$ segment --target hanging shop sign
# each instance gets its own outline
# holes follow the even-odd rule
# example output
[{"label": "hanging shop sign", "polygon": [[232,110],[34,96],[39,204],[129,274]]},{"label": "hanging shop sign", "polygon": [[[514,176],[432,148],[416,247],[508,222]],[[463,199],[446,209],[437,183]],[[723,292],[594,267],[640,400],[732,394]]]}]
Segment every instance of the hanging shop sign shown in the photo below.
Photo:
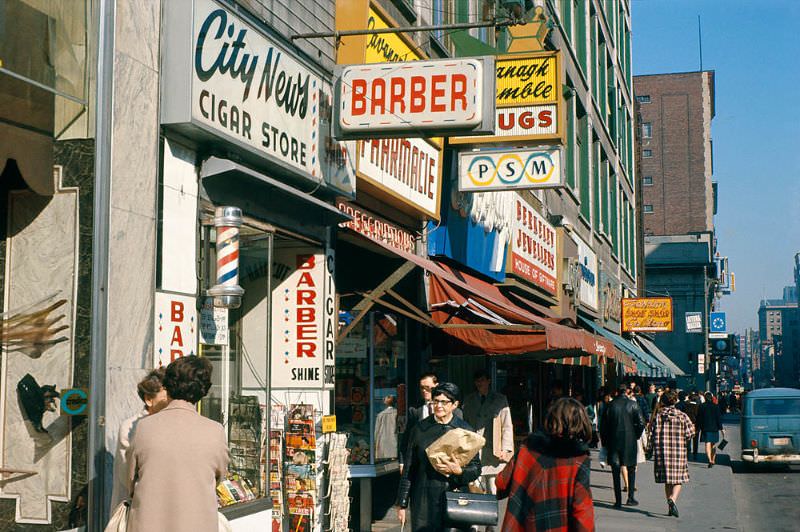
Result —
[{"label": "hanging shop sign", "polygon": [[449,142],[455,144],[503,143],[517,141],[558,141],[563,143],[563,99],[561,87],[563,77],[560,51],[498,57],[496,61],[496,112],[495,129],[492,135],[476,137],[450,137]]},{"label": "hanging shop sign", "polygon": [[[385,138],[379,139],[358,140],[356,146],[356,166],[359,191],[365,192],[398,209],[418,218],[438,220],[441,200],[442,162],[442,138]],[[403,34],[375,34],[367,36],[349,36],[342,39],[342,44],[337,50],[337,61],[341,64],[371,64],[384,65],[391,63],[420,61],[425,59],[413,41]],[[337,2],[336,30],[351,29],[383,29],[398,26],[378,5],[365,6],[366,2]]]},{"label": "hanging shop sign", "polygon": [[483,134],[494,132],[494,76],[484,74],[494,72],[494,56],[399,62],[338,66],[334,72],[337,99],[335,119],[336,135],[340,140],[396,136],[421,136],[427,134]]},{"label": "hanging shop sign", "polygon": [[579,287],[578,299],[583,306],[596,311],[599,310],[599,292],[598,287],[599,281],[597,256],[590,246],[579,237],[573,234],[572,236],[578,247]]},{"label": "hanging shop sign", "polygon": [[551,294],[556,294],[557,280],[556,239],[555,229],[521,196],[517,194],[515,199],[510,250],[507,266],[507,273],[515,275],[543,289]]},{"label": "hanging shop sign", "polygon": [[458,182],[460,191],[516,190],[522,189],[551,188],[563,186],[564,179],[561,161],[561,149],[557,147],[538,147],[533,149],[461,151],[458,156]]},{"label": "hanging shop sign", "polygon": [[197,314],[195,298],[191,296],[186,296],[160,292],[156,292],[154,300],[154,360],[153,367],[158,368],[169,364],[177,358],[190,355],[195,355],[197,351]]},{"label": "hanging shop sign", "polygon": [[355,232],[384,243],[396,249],[415,254],[415,238],[412,233],[357,205],[352,204],[343,200],[338,200],[337,205],[340,211],[350,216],[351,220],[340,224],[340,227],[350,229]]},{"label": "hanging shop sign", "polygon": [[332,247],[327,247],[325,257],[324,288],[324,349],[323,372],[323,389],[333,389],[335,386],[335,346],[336,334],[338,327],[338,311],[336,303],[335,262],[335,251]]},{"label": "hanging shop sign", "polygon": [[685,327],[687,333],[703,333],[703,320],[701,312],[685,312]]},{"label": "hanging shop sign", "polygon": [[326,254],[315,248],[274,249],[274,261],[291,272],[280,281],[273,284],[272,301],[272,387],[276,389],[295,388],[322,388],[324,381],[324,361],[326,354],[326,293]]},{"label": "hanging shop sign", "polygon": [[346,146],[333,140],[330,135],[332,114],[332,86],[322,73],[303,61],[293,51],[213,0],[193,0],[182,2],[166,2],[164,12],[161,123],[201,142],[218,142],[222,140],[239,149],[243,157],[262,165],[265,160],[275,165],[274,172],[311,180],[349,196],[355,193],[354,165]]},{"label": "hanging shop sign", "polygon": [[622,321],[622,332],[671,332],[673,328],[673,318],[672,299],[668,297],[658,298],[625,298],[621,299]]},{"label": "hanging shop sign", "polygon": [[600,274],[600,286],[599,288],[601,317],[603,322],[604,327],[615,332],[620,332],[622,290],[622,286],[613,276],[606,273],[605,269],[601,267]]}]

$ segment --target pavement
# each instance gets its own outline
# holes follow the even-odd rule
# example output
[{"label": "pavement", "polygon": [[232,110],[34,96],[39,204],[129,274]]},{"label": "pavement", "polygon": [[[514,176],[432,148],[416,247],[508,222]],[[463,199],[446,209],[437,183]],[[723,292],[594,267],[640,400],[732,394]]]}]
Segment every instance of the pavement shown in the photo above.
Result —
[{"label": "pavement", "polygon": [[[708,468],[704,454],[698,456],[698,460],[689,462],[690,482],[684,486],[677,503],[680,518],[668,516],[663,484],[655,484],[653,477],[653,465],[651,461],[640,464],[637,473],[637,488],[636,497],[640,504],[636,507],[613,508],[614,497],[610,467],[602,468],[597,459],[597,450],[592,450],[592,461],[591,484],[595,510],[596,531],[635,531],[640,532],[679,531],[696,532],[708,530],[770,531],[783,529],[768,527],[744,528],[737,526],[737,505],[734,497],[731,462],[727,452],[719,452],[716,467]],[[384,506],[375,515],[379,520],[373,523],[372,530],[383,532],[400,532],[401,526],[392,507]],[[738,426],[730,426],[726,433],[735,433],[738,442]],[[731,452],[739,447],[732,444],[724,451]],[[790,530],[798,530],[797,521]]]}]

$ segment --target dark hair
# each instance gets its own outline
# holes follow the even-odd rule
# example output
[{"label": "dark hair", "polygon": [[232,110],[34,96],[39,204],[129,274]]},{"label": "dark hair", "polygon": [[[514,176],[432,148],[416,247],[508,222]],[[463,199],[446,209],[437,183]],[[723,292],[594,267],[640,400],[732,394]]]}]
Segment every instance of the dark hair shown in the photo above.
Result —
[{"label": "dark hair", "polygon": [[668,390],[661,395],[660,402],[662,406],[672,406],[678,402],[678,395],[676,391],[672,390]]},{"label": "dark hair", "polygon": [[638,385],[636,385],[634,389],[634,393],[637,395],[641,395],[643,393],[642,388]]},{"label": "dark hair", "polygon": [[687,396],[686,392],[682,390],[683,391],[678,392],[678,397],[679,401],[683,401],[685,400]]},{"label": "dark hair", "polygon": [[211,386],[211,377],[213,369],[211,363],[207,358],[191,355],[179,358],[172,362],[166,369],[163,385],[171,399],[186,400],[194,405],[207,394]]},{"label": "dark hair", "polygon": [[427,378],[431,378],[436,385],[438,382],[438,378],[436,374],[431,372],[427,372],[429,373],[425,373],[420,376],[419,381],[421,381]]},{"label": "dark hair", "polygon": [[713,402],[714,398],[714,395],[710,392],[705,392],[704,397],[706,401],[708,401]]},{"label": "dark hair", "polygon": [[544,429],[551,437],[580,440],[586,442],[591,440],[592,432],[591,425],[584,406],[576,400],[568,397],[558,399],[551,404],[547,411],[544,423]]},{"label": "dark hair", "polygon": [[144,402],[146,397],[154,397],[163,387],[163,383],[165,372],[165,367],[160,367],[149,372],[137,385],[137,392],[141,400]]},{"label": "dark hair", "polygon": [[491,381],[491,377],[489,373],[486,369],[477,369],[473,374],[473,380],[477,380],[481,378],[485,378]]},{"label": "dark hair", "polygon": [[616,391],[621,395],[626,395],[629,388],[627,384],[623,383],[621,383],[617,386]]},{"label": "dark hair", "polygon": [[450,400],[454,402],[460,400],[460,390],[456,384],[448,382],[442,382],[437,385],[432,392],[431,397],[434,398],[439,395],[444,395]]}]

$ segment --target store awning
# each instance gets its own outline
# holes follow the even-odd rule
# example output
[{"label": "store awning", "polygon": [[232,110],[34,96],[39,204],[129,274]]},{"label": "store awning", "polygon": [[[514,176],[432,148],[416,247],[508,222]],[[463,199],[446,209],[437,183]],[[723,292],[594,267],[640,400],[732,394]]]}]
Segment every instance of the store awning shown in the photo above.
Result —
[{"label": "store awning", "polygon": [[643,349],[651,354],[669,369],[673,377],[686,376],[686,373],[677,365],[662,351],[658,348],[654,342],[643,336],[637,336],[633,338]]},{"label": "store awning", "polygon": [[[511,301],[494,285],[447,264],[409,253],[367,236],[360,236],[407,261],[365,297],[353,310],[360,316],[367,310],[376,303],[442,331],[457,342],[459,353],[521,354],[540,353],[542,359],[592,355],[604,358],[615,358],[620,354],[612,342],[582,330],[559,324]],[[415,307],[391,289],[408,273],[416,265],[428,273],[428,290],[430,314]],[[353,326],[354,321],[339,334],[343,338]]]},{"label": "store awning", "polygon": [[609,331],[592,321],[581,316],[578,316],[579,320],[586,325],[592,330],[610,340],[621,350],[635,359],[637,363],[637,374],[643,376],[648,376],[652,377],[661,376],[671,376],[671,371],[663,364],[653,356],[634,344],[630,341],[613,332]]},{"label": "store awning", "polygon": [[[202,163],[201,174],[207,191],[220,201],[230,201],[233,205],[244,201],[252,203],[253,209],[260,205],[268,204],[272,212],[294,216],[301,211],[305,219],[315,221],[321,225],[328,226],[351,220],[351,217],[341,211],[334,205],[327,203],[284,182],[227,159],[211,157]],[[238,204],[238,206],[248,210],[247,205]]]}]

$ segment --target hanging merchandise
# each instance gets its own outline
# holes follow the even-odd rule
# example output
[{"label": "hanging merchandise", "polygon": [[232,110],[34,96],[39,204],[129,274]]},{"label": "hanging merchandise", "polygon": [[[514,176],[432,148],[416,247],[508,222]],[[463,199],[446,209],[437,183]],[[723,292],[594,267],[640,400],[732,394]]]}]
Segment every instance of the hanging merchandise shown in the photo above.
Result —
[{"label": "hanging merchandise", "polygon": [[350,487],[349,474],[349,468],[347,464],[349,452],[347,448],[347,433],[332,433],[327,435],[328,439],[328,449],[327,458],[328,468],[327,509],[325,513],[329,516],[328,520],[327,529],[333,532],[346,532],[348,528],[350,506],[349,491]]},{"label": "hanging merchandise", "polygon": [[284,468],[285,499],[288,507],[290,530],[299,532],[314,530],[314,510],[317,498],[316,481],[317,476],[316,461],[316,436],[314,418],[314,406],[309,404],[294,404],[290,406],[286,422],[286,437]]}]

